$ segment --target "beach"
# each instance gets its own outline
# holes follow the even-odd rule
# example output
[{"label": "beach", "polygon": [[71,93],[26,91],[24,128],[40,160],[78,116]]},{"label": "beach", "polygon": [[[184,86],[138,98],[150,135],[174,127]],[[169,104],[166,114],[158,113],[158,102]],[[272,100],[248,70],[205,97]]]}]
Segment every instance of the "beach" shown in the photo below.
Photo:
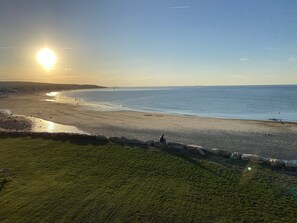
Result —
[{"label": "beach", "polygon": [[[128,111],[97,111],[89,109],[82,103],[78,103],[74,98],[67,101],[60,100],[56,100],[44,93],[40,93],[26,94],[11,94],[6,97],[0,98],[0,109],[9,109],[13,115],[23,115],[29,117],[34,117],[60,124],[74,126],[83,131],[92,134],[104,135],[108,137],[117,136],[123,136],[129,138],[135,138],[141,140],[153,140],[157,141],[163,132],[168,141],[200,145],[207,148],[220,148],[232,151],[237,151],[243,153],[251,153],[263,156],[285,159],[297,159],[297,155],[296,151],[297,145],[296,139],[297,133],[297,124],[266,121],[243,120],[210,118],[185,115],[176,115],[155,113]],[[2,131],[9,127],[1,125]],[[6,120],[1,115],[1,124]]]}]

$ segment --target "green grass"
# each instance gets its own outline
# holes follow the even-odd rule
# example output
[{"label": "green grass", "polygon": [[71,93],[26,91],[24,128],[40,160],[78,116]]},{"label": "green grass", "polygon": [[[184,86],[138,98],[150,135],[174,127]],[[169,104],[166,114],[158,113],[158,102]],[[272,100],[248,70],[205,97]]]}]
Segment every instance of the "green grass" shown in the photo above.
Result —
[{"label": "green grass", "polygon": [[258,166],[253,166],[251,171],[237,167],[232,167],[205,160],[196,160],[187,155],[164,152],[156,152],[139,148],[125,147],[110,143],[103,146],[73,144],[69,142],[27,138],[6,138],[0,140],[0,167],[8,167],[11,172],[7,183],[0,182],[0,222],[171,222],[294,222],[297,218],[296,183],[296,177],[286,175]]}]

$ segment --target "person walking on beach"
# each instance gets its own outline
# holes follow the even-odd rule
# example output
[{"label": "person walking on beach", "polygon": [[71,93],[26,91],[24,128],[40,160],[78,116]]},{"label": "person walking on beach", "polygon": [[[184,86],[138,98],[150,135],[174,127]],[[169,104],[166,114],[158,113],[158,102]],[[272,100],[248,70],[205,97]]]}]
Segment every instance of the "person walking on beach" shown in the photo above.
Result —
[{"label": "person walking on beach", "polygon": [[166,137],[165,139],[164,134],[161,135],[163,136],[161,136],[159,141],[161,142],[159,143],[165,143],[166,145]]}]

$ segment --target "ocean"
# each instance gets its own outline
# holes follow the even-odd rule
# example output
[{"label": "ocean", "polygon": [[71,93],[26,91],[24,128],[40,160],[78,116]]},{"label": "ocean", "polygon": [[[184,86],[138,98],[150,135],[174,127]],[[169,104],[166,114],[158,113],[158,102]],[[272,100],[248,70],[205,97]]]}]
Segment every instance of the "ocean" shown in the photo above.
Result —
[{"label": "ocean", "polygon": [[62,95],[84,101],[93,109],[103,111],[114,111],[127,110],[151,112],[186,115],[192,115],[204,117],[256,120],[277,120],[297,122],[297,85],[275,85],[271,86],[227,86],[167,87],[139,88],[113,88],[71,91],[63,92]]}]

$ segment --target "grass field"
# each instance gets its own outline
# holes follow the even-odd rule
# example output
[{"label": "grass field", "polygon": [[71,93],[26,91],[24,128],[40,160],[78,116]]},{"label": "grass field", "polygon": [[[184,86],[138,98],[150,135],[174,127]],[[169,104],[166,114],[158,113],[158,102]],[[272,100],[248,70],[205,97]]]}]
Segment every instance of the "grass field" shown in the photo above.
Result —
[{"label": "grass field", "polygon": [[73,144],[67,141],[60,141],[26,138],[5,138],[0,140],[0,167],[6,167],[10,169],[10,175],[6,184],[0,177],[0,222],[151,222],[296,222],[297,216],[297,190],[296,177],[287,175],[254,165],[250,171],[245,168],[225,165],[205,160],[197,160],[185,154],[167,151],[161,152],[138,148],[125,147],[110,143],[103,146]]}]

